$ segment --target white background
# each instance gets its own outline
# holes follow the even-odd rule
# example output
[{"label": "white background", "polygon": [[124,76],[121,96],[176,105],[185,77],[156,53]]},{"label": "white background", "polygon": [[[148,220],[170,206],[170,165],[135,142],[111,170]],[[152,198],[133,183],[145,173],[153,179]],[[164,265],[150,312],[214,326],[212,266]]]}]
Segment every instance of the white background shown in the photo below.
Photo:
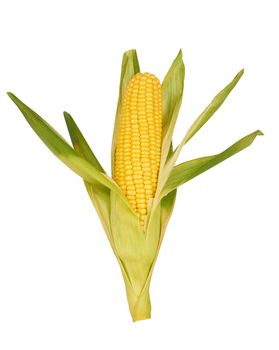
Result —
[{"label": "white background", "polygon": [[[25,1],[1,0],[0,5],[0,73],[1,166],[0,199],[0,350],[143,349],[167,348],[197,350],[262,349],[279,350],[279,303],[278,146],[278,61],[278,14],[275,1],[178,1],[92,1]],[[175,134],[175,144],[179,141],[188,127],[217,92],[227,84],[243,66],[247,71],[224,105],[185,148],[180,161],[221,151],[241,137],[259,128],[266,136],[257,138],[251,147],[180,188],[176,205],[154,273],[151,289],[153,311],[151,320],[134,323],[130,320],[121,274],[101,226],[80,179],[55,158],[35,135],[5,92],[12,91],[45,118],[67,138],[67,133],[62,114],[65,109],[73,115],[105,168],[110,171],[110,145],[117,99],[122,52],[132,48],[137,48],[142,70],[153,73],[162,79],[179,49],[183,49],[186,70],[185,95]]]}]

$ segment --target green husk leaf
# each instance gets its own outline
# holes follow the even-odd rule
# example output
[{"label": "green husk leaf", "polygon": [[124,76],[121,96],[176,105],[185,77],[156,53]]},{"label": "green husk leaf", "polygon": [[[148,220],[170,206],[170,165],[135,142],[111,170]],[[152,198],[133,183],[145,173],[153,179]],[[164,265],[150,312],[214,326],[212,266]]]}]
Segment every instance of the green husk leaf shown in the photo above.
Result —
[{"label": "green husk leaf", "polygon": [[126,282],[126,288],[129,305],[133,305],[133,308],[131,312],[134,320],[144,319],[150,317],[151,306],[150,302],[149,291],[151,279],[155,265],[158,256],[165,231],[168,222],[172,212],[175,201],[176,195],[176,190],[174,190],[161,200],[161,202],[154,209],[153,214],[150,218],[146,234],[147,250],[146,256],[149,257],[148,260],[150,264],[147,277],[144,284],[142,289],[139,295],[135,299],[133,290],[131,290]]},{"label": "green husk leaf", "polygon": [[244,149],[251,145],[256,137],[264,134],[259,130],[258,130],[244,137],[235,143],[224,151],[218,154],[210,156],[199,158],[182,163],[174,167],[165,185],[161,195],[163,197],[169,194],[175,189],[181,185],[202,173],[220,163]]},{"label": "green husk leaf", "polygon": [[244,69],[242,69],[227,86],[216,95],[212,101],[200,115],[194,122],[189,129],[186,134],[182,142],[184,144],[183,145],[189,141],[197,132],[213,115],[219,108],[223,103],[239,81],[242,76],[244,73]]},{"label": "green husk leaf", "polygon": [[[180,50],[173,62],[162,83],[163,116],[162,117],[162,146],[158,184],[158,190],[152,205],[152,210],[148,213],[147,222],[147,227],[151,221],[152,221],[158,206],[161,204],[158,198],[161,189],[160,184],[163,180],[164,168],[166,162],[171,157],[173,153],[172,138],[176,122],[182,101],[184,87],[185,69],[182,53],[182,50]],[[167,209],[166,212],[163,206],[161,214],[161,223],[162,227],[166,228],[168,220],[167,212],[172,210]],[[176,193],[176,191],[173,196],[173,203],[168,205],[172,208],[174,204]]]},{"label": "green husk leaf", "polygon": [[69,113],[65,112],[64,111],[64,116],[68,131],[71,138],[72,144],[77,153],[92,164],[93,166],[101,172],[105,173],[105,171],[98,160],[93,152],[87,142],[77,125],[72,117]]},{"label": "green husk leaf", "polygon": [[243,68],[228,85],[216,95],[212,101],[205,109],[195,121],[189,129],[184,137],[181,142],[174,151],[172,155],[170,155],[166,164],[162,172],[159,191],[161,191],[169,176],[174,166],[183,147],[196,133],[212,116],[216,112],[226,99],[230,93],[236,85],[242,76],[244,72]]},{"label": "green husk leaf", "polygon": [[160,203],[161,205],[161,237],[160,241],[162,241],[166,228],[171,216],[175,203],[177,191],[175,188],[174,190],[169,192],[167,195],[162,198]]},{"label": "green husk leaf", "polygon": [[111,220],[111,226],[112,234],[118,257],[122,262],[125,268],[134,292],[139,295],[142,289],[148,274],[151,263],[147,248],[147,244],[144,233],[140,225],[138,217],[131,215],[127,209],[126,205],[116,192],[111,192],[111,212],[110,216]]},{"label": "green husk leaf", "polygon": [[172,142],[172,138],[174,129],[178,115],[182,100],[184,87],[185,68],[182,56],[182,51],[180,50],[177,56],[173,62],[170,68],[163,81],[162,86],[163,109],[162,132],[162,145],[161,168],[164,164],[169,154]]},{"label": "green husk leaf", "polygon": [[[138,298],[148,273],[143,271],[149,268],[140,265],[140,269],[135,269],[135,260],[143,260],[144,246],[145,242],[141,230],[138,219],[135,215],[131,215],[130,211],[123,199],[116,193],[101,185],[93,185],[85,181],[84,182],[91,200],[99,216],[111,246],[118,261],[124,278],[126,289],[129,300],[129,304],[134,320],[136,320],[139,313],[137,309],[139,302],[142,302],[143,298]],[[101,171],[104,171],[89,146],[77,125],[69,114],[65,112],[64,114],[66,123],[69,131],[74,148],[79,154],[89,161]],[[144,299],[147,309],[150,309],[150,301]],[[131,255],[127,258],[127,254]],[[142,307],[140,311],[142,314]]]},{"label": "green husk leaf", "polygon": [[115,254],[116,254],[115,247],[111,231],[110,220],[110,197],[111,191],[106,188],[106,187],[99,185],[93,185],[85,181],[84,180],[85,187],[99,217],[108,239]]},{"label": "green husk leaf", "polygon": [[[29,124],[35,132],[46,145],[63,163],[89,183],[96,184],[101,184],[123,196],[125,198],[121,191],[114,181],[112,180],[105,174],[96,169],[93,165],[83,158],[69,145],[65,139],[42,118],[35,112],[26,105],[13,94],[8,92],[8,95],[17,106],[22,113]],[[125,199],[131,210],[133,210],[127,200]]]},{"label": "green husk leaf", "polygon": [[149,293],[149,289],[151,277],[157,255],[158,255],[161,235],[160,206],[157,206],[156,210],[148,226],[146,234],[140,226],[139,220],[135,220],[126,212],[125,207],[122,207],[122,202],[117,197],[117,193],[112,193],[111,198],[111,225],[115,244],[118,256],[126,273],[124,277],[129,305],[130,311],[134,321],[150,317],[151,307]]},{"label": "green husk leaf", "polygon": [[[98,184],[93,185],[86,181],[84,183],[90,198],[98,214],[104,229],[106,233],[110,243],[114,251],[115,251],[113,240],[111,235],[110,220],[110,190],[105,186]],[[101,172],[105,172],[101,165],[94,154],[74,120],[70,114],[64,111],[64,116],[66,123],[71,139],[74,148],[78,154],[88,161]]]},{"label": "green husk leaf", "polygon": [[115,153],[116,141],[120,119],[122,104],[126,89],[129,82],[132,77],[140,71],[140,69],[136,50],[133,49],[126,52],[123,55],[121,70],[120,82],[119,91],[119,97],[118,101],[115,121],[112,141],[111,156],[111,171],[113,177],[114,165],[114,157]]}]

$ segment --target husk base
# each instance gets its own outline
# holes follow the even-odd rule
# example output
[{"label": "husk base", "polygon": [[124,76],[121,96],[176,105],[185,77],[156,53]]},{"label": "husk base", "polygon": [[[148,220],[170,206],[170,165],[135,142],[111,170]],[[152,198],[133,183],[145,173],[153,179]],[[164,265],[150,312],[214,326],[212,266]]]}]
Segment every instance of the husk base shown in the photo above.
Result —
[{"label": "husk base", "polygon": [[127,299],[131,316],[134,322],[142,320],[150,319],[151,317],[151,304],[149,291],[150,281],[148,281],[146,285],[145,285],[142,290],[138,295],[132,287],[130,281],[128,281],[124,276],[124,279],[126,290]]},{"label": "husk base", "polygon": [[150,300],[149,289],[138,296],[133,295],[127,293],[127,297],[130,311],[130,313],[134,322],[151,318],[151,302]]}]

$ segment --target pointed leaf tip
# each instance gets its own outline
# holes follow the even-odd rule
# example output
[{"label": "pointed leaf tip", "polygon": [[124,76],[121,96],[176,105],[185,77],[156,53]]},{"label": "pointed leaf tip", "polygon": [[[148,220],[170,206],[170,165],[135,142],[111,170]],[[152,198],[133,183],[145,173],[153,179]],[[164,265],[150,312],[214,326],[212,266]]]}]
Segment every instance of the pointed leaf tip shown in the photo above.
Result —
[{"label": "pointed leaf tip", "polygon": [[72,118],[70,114],[68,112],[64,111],[63,110],[63,114],[66,121],[66,119],[71,119]]},{"label": "pointed leaf tip", "polygon": [[238,73],[236,76],[236,78],[240,79],[243,75],[245,71],[243,67]]},{"label": "pointed leaf tip", "polygon": [[17,98],[16,97],[12,92],[7,92],[7,94],[13,101]]},{"label": "pointed leaf tip", "polygon": [[162,198],[175,189],[186,182],[220,163],[241,151],[250,146],[253,142],[257,136],[264,135],[260,130],[256,130],[256,131],[249,134],[239,140],[222,152],[221,153],[210,156],[203,157],[184,162],[178,165],[173,168],[171,173],[162,192]]},{"label": "pointed leaf tip", "polygon": [[182,49],[179,49],[178,53],[173,63],[179,61],[177,60],[181,60],[184,65],[183,60],[183,56]]},{"label": "pointed leaf tip", "polygon": [[64,111],[64,113],[63,111],[64,117],[73,146],[76,152],[81,156],[92,164],[95,168],[103,173],[105,173],[105,171],[91,149],[88,143],[81,132],[73,118],[68,112]]}]

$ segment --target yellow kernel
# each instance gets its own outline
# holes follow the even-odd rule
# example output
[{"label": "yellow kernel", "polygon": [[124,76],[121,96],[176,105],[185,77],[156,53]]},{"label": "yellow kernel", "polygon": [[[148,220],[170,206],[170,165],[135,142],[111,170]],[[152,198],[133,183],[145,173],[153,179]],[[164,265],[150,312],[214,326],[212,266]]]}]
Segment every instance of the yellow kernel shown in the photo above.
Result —
[{"label": "yellow kernel", "polygon": [[145,215],[146,217],[147,211],[147,206],[143,207],[141,207],[139,208],[136,204],[136,210],[140,215],[143,219]]},{"label": "yellow kernel", "polygon": [[134,196],[134,198],[137,194],[138,193],[134,190],[130,189],[129,191],[129,195],[132,196]]},{"label": "yellow kernel", "polygon": [[144,203],[137,203],[137,208],[140,209],[145,209],[146,208],[146,204]]},{"label": "yellow kernel", "polygon": [[134,184],[136,185],[143,184],[143,179],[134,179]]},{"label": "yellow kernel", "polygon": [[138,195],[136,199],[137,203],[138,204],[142,204],[146,205],[146,201],[145,198],[139,198]]}]

